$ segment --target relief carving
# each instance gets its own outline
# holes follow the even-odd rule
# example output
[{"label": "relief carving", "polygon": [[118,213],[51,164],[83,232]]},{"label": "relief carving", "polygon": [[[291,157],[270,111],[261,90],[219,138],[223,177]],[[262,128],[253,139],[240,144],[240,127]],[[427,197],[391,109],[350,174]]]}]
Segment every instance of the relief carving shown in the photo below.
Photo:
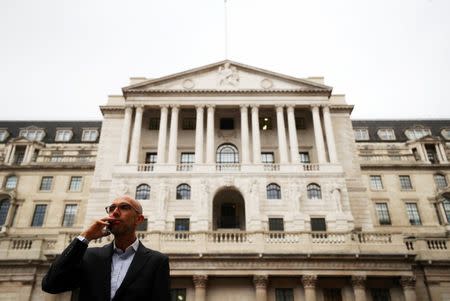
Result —
[{"label": "relief carving", "polygon": [[234,87],[238,86],[240,80],[238,72],[236,67],[234,66],[230,66],[230,63],[225,63],[224,65],[219,67],[218,71],[219,79],[219,85],[223,85],[234,86]]},{"label": "relief carving", "polygon": [[268,282],[268,276],[266,275],[254,275],[253,282],[255,286],[255,288],[266,289]]},{"label": "relief carving", "polygon": [[207,283],[208,276],[206,275],[193,275],[193,281],[195,288],[205,288]]}]

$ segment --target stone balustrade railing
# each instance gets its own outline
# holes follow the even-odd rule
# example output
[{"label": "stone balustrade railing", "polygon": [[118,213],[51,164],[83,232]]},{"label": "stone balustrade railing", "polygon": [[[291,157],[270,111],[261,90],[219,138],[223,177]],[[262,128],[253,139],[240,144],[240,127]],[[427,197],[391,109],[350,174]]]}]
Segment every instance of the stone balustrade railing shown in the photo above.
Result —
[{"label": "stone balustrade railing", "polygon": [[41,163],[50,164],[73,163],[95,163],[96,157],[97,156],[86,156],[78,155],[76,156],[38,156],[36,159],[35,163],[38,164],[43,164]]},{"label": "stone balustrade railing", "polygon": [[414,162],[416,161],[413,155],[411,154],[387,155],[389,154],[361,154],[360,157],[362,162],[367,163],[379,163],[383,161],[392,162],[402,162],[409,163]]},{"label": "stone balustrade railing", "polygon": [[[169,254],[192,253],[259,253],[312,254],[316,253],[325,254],[378,254],[381,248],[390,254],[416,254],[418,258],[425,260],[437,260],[447,258],[450,244],[450,238],[405,238],[402,234],[351,232],[339,233],[319,232],[243,231],[201,231],[197,232],[179,231],[155,232],[139,232],[138,236],[141,241],[153,248]],[[63,232],[56,236],[40,237],[42,236],[0,237],[0,260],[40,260],[59,254],[79,233]],[[91,242],[89,246],[100,246],[112,241],[112,236],[107,236]]]}]

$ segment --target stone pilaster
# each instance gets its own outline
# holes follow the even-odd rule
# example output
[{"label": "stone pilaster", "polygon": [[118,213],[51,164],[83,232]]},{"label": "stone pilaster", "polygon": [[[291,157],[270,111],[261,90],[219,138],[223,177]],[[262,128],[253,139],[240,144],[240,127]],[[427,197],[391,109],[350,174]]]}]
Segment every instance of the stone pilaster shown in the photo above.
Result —
[{"label": "stone pilaster", "polygon": [[284,164],[288,163],[287,144],[286,139],[286,135],[284,117],[284,105],[276,105],[277,125],[278,142],[279,146],[280,159],[280,163]]},{"label": "stone pilaster", "polygon": [[298,141],[296,125],[295,120],[295,106],[293,105],[288,105],[287,108],[287,116],[288,124],[289,138],[290,144],[291,162],[293,163],[299,163],[299,158]]},{"label": "stone pilaster", "polygon": [[195,143],[195,164],[199,164],[203,163],[203,158],[204,136],[203,129],[204,111],[204,107],[203,105],[199,105],[197,106],[196,107],[196,122]]},{"label": "stone pilaster", "polygon": [[401,277],[400,282],[401,286],[402,286],[405,299],[405,301],[416,301],[416,290],[415,292],[416,278],[413,276],[403,276],[405,277]]},{"label": "stone pilaster", "polygon": [[176,164],[177,160],[177,149],[178,127],[178,120],[179,106],[177,105],[172,105],[171,108],[171,122],[170,129],[169,144],[168,159],[168,163],[171,164]]},{"label": "stone pilaster", "polygon": [[249,150],[249,137],[248,116],[248,105],[242,105],[240,106],[241,118],[241,141],[242,163],[247,165],[250,161]]},{"label": "stone pilaster", "polygon": [[195,301],[205,301],[206,293],[206,287],[208,276],[206,275],[193,275],[193,281],[195,289]]},{"label": "stone pilaster", "polygon": [[324,106],[323,109],[324,126],[325,128],[326,140],[329,154],[330,162],[333,163],[337,163],[338,159],[337,158],[337,154],[335,141],[333,127],[331,119],[330,111],[329,106]]},{"label": "stone pilaster", "polygon": [[317,276],[315,275],[303,275],[301,281],[302,283],[304,288],[305,294],[305,301],[316,301],[316,294],[315,290],[317,281]]},{"label": "stone pilaster", "polygon": [[130,143],[130,135],[131,119],[133,111],[133,107],[128,106],[126,107],[125,108],[124,115],[124,119],[122,128],[121,139],[121,144],[119,154],[119,163],[123,164],[127,163],[128,155],[128,151]]},{"label": "stone pilaster", "polygon": [[166,144],[167,136],[168,106],[166,105],[162,105],[161,108],[160,121],[158,137],[157,159],[157,163],[162,164],[160,163],[165,163]]},{"label": "stone pilaster", "polygon": [[255,289],[256,301],[267,301],[267,292],[268,276],[266,275],[255,275],[253,279],[253,282],[255,286]]},{"label": "stone pilaster", "polygon": [[326,161],[325,150],[323,136],[321,121],[319,110],[319,106],[315,105],[312,108],[313,124],[314,128],[315,142],[318,158],[319,163],[325,163]]},{"label": "stone pilaster", "polygon": [[208,105],[207,108],[207,130],[206,157],[206,163],[211,164],[215,163],[214,155],[215,151],[214,150],[215,147],[214,138],[215,133],[214,128],[214,116],[215,106],[213,105]]},{"label": "stone pilaster", "polygon": [[251,113],[252,113],[252,132],[253,154],[253,164],[257,164],[261,163],[261,151],[259,121],[259,116],[258,105],[252,105]]},{"label": "stone pilaster", "polygon": [[144,109],[142,105],[138,105],[140,106],[136,106],[135,120],[133,130],[131,145],[130,154],[130,163],[135,164],[139,163],[138,162],[139,151],[140,145],[141,131],[142,125],[142,121],[143,111]]},{"label": "stone pilaster", "polygon": [[355,299],[355,301],[364,301],[366,300],[365,295],[365,288],[366,276],[361,276],[357,275],[359,276],[352,276],[351,281],[353,287]]}]

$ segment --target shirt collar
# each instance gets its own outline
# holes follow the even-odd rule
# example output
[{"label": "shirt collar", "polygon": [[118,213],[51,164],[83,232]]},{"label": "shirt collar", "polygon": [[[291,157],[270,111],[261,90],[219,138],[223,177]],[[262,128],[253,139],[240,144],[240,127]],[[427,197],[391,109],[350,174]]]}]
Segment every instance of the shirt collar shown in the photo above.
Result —
[{"label": "shirt collar", "polygon": [[139,240],[137,237],[136,240],[129,246],[128,246],[124,252],[116,246],[115,242],[114,240],[113,246],[114,252],[119,254],[119,255],[124,253],[128,253],[128,252],[132,251],[136,252],[138,248],[139,244]]}]

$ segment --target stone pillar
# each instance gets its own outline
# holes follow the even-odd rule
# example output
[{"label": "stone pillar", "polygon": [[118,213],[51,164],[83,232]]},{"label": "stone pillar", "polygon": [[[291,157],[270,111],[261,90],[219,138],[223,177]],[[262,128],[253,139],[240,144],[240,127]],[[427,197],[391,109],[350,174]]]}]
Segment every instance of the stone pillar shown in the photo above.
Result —
[{"label": "stone pillar", "polygon": [[24,155],[24,157],[23,164],[27,164],[31,162],[34,152],[35,148],[33,144],[31,144],[26,147],[25,157]]},{"label": "stone pillar", "polygon": [[196,122],[195,143],[195,164],[199,164],[203,163],[203,158],[204,136],[203,129],[204,111],[204,107],[203,105],[199,105],[197,106],[196,107]]},{"label": "stone pillar", "polygon": [[442,143],[439,143],[438,146],[439,147],[442,159],[443,160],[442,163],[448,163],[448,159],[446,154],[445,149]]},{"label": "stone pillar", "polygon": [[280,157],[280,163],[284,164],[288,163],[287,144],[286,139],[286,135],[284,119],[284,112],[283,105],[276,105],[277,125],[277,130],[279,147]]},{"label": "stone pillar", "polygon": [[12,147],[9,154],[8,162],[9,164],[13,164],[14,162],[15,153],[16,149],[16,145],[12,145]]},{"label": "stone pillar", "polygon": [[253,280],[255,287],[256,301],[267,301],[267,292],[268,276],[266,275],[255,275]]},{"label": "stone pillar", "polygon": [[206,285],[208,277],[207,275],[194,275],[193,278],[193,280],[195,288],[195,301],[205,301],[206,299]]},{"label": "stone pillar", "polygon": [[13,146],[14,145],[10,144],[6,146],[5,156],[4,158],[4,162],[5,164],[9,164],[10,162],[10,158],[13,152]]},{"label": "stone pillar", "polygon": [[299,157],[298,142],[296,125],[295,120],[295,106],[293,105],[288,105],[287,108],[287,116],[288,122],[289,138],[290,144],[291,162],[293,163],[299,163]]},{"label": "stone pillar", "polygon": [[161,108],[160,120],[159,131],[158,139],[157,158],[157,162],[158,164],[165,163],[166,142],[167,138],[167,130],[168,110],[168,106],[166,105],[162,105]]},{"label": "stone pillar", "polygon": [[317,150],[318,158],[318,162],[321,163],[325,163],[326,161],[325,150],[323,136],[321,122],[319,111],[319,106],[315,105],[316,106],[312,106],[313,124],[314,127],[315,143]]},{"label": "stone pillar", "polygon": [[260,139],[259,118],[258,105],[252,105],[251,114],[252,112],[252,133],[253,155],[253,164],[257,164],[261,163],[261,152]]},{"label": "stone pillar", "polygon": [[214,138],[214,114],[215,106],[213,105],[208,105],[207,108],[207,130],[206,157],[206,163],[211,164],[215,163],[214,156],[214,145],[215,147]]},{"label": "stone pillar", "polygon": [[123,164],[127,163],[128,156],[128,152],[130,140],[130,131],[131,123],[132,111],[133,111],[132,107],[128,106],[126,106],[125,111],[123,124],[122,128],[121,139],[121,144],[119,154],[119,163],[123,163]]},{"label": "stone pillar", "polygon": [[170,131],[169,144],[168,159],[168,163],[171,164],[176,164],[177,152],[177,148],[178,126],[178,117],[179,107],[178,105],[174,105],[172,106],[171,107],[171,120]]},{"label": "stone pillar", "polygon": [[136,106],[136,111],[133,130],[131,145],[130,154],[130,163],[135,164],[139,163],[138,162],[139,151],[140,145],[141,131],[142,125],[143,107],[143,105]]},{"label": "stone pillar", "polygon": [[326,136],[327,145],[329,154],[330,162],[332,163],[336,163],[338,162],[337,158],[337,154],[335,141],[333,127],[331,119],[329,106],[324,106],[323,109],[324,124]]},{"label": "stone pillar", "polygon": [[242,164],[247,164],[250,162],[249,149],[249,138],[248,117],[248,105],[242,105],[240,106],[241,118],[241,144],[242,160]]},{"label": "stone pillar", "polygon": [[351,281],[353,287],[355,299],[353,300],[358,301],[364,301],[366,300],[365,295],[365,286],[366,276],[352,276]]},{"label": "stone pillar", "polygon": [[305,301],[316,301],[316,294],[315,289],[317,280],[317,276],[315,275],[304,275],[301,280],[304,287],[305,297]]},{"label": "stone pillar", "polygon": [[401,277],[400,282],[401,286],[402,286],[405,299],[405,301],[416,301],[416,293],[415,288],[416,280],[414,276],[403,276],[405,277]]},{"label": "stone pillar", "polygon": [[424,154],[424,161],[428,163],[430,163],[430,161],[428,157],[428,154],[426,148],[424,144],[420,144],[419,146],[421,147]]}]

